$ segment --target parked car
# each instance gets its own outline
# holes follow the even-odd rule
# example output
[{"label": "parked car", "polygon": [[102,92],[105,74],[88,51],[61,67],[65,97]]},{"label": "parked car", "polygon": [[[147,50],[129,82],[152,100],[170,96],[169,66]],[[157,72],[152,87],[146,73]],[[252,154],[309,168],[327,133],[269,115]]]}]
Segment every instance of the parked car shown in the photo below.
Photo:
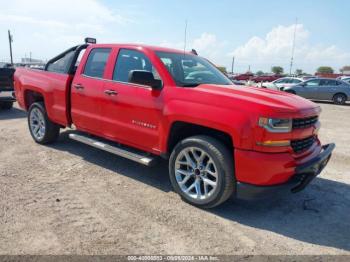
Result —
[{"label": "parked car", "polygon": [[239,81],[247,81],[254,77],[254,74],[249,72],[246,73],[237,75],[232,77],[231,79]]},{"label": "parked car", "polygon": [[256,82],[254,83],[267,82],[272,82],[284,76],[272,74],[270,75],[266,75],[256,76],[252,78],[251,77],[251,81]]},{"label": "parked car", "polygon": [[315,79],[311,79],[294,86],[283,88],[283,92],[284,91],[291,93],[296,94],[305,98],[317,100],[328,100],[332,101],[336,104],[345,104],[349,100],[350,96],[350,84],[343,81],[330,78],[317,78]]},{"label": "parked car", "polygon": [[311,79],[318,78],[318,76],[305,75],[305,76],[298,77],[300,78],[304,81]]},{"label": "parked car", "polygon": [[246,84],[242,81],[234,80],[235,79],[231,80],[233,84],[238,85],[244,85]]},{"label": "parked car", "polygon": [[13,77],[15,70],[11,64],[7,63],[0,63],[0,109],[4,109],[6,110],[11,109],[15,100],[12,94],[14,90],[13,83]]},{"label": "parked car", "polygon": [[350,76],[348,75],[343,76],[345,75],[341,76],[340,76],[336,79],[341,80],[342,80],[350,78]]},{"label": "parked car", "polygon": [[336,79],[340,80],[344,81],[348,83],[350,83],[350,76],[343,76],[339,77]]},{"label": "parked car", "polygon": [[346,82],[350,84],[350,77],[342,79],[342,81]]},{"label": "parked car", "polygon": [[261,87],[270,89],[279,90],[283,87],[288,87],[294,85],[299,84],[304,81],[300,78],[290,77],[283,77],[271,82],[261,84]]},{"label": "parked car", "polygon": [[[31,137],[39,144],[48,144],[57,140],[61,128],[75,127],[68,136],[72,139],[126,158],[147,166],[153,165],[159,157],[169,160],[169,175],[173,188],[185,201],[203,208],[209,208],[219,205],[232,196],[243,199],[260,199],[268,197],[276,198],[279,193],[301,191],[321,172],[328,162],[335,145],[331,144],[322,146],[318,137],[320,107],[311,101],[291,94],[262,89],[232,85],[231,81],[208,61],[198,56],[178,50],[134,44],[83,44],[72,48],[50,60],[43,71],[21,68],[15,71],[15,89],[19,105],[28,112],[28,124]],[[78,66],[76,61],[82,50],[86,50]]]}]

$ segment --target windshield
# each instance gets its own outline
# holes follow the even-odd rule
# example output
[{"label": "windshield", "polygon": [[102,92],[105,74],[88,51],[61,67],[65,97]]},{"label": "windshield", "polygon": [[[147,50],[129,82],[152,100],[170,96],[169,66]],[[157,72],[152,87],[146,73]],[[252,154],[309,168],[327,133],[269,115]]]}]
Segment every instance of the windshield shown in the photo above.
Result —
[{"label": "windshield", "polygon": [[156,52],[157,55],[166,67],[169,72],[172,76],[178,86],[187,87],[194,87],[203,84],[232,85],[232,83],[229,79],[207,60],[202,58],[195,55],[183,54],[179,53],[163,52],[158,51],[160,52]]}]

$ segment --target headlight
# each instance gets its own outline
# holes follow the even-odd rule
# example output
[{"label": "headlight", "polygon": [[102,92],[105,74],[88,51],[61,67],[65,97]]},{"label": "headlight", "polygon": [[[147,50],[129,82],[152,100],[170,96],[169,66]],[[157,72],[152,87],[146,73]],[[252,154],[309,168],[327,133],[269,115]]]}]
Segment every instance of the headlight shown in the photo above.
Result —
[{"label": "headlight", "polygon": [[270,132],[275,133],[286,133],[291,131],[292,129],[292,119],[282,119],[270,118],[260,117],[258,125],[264,128]]}]

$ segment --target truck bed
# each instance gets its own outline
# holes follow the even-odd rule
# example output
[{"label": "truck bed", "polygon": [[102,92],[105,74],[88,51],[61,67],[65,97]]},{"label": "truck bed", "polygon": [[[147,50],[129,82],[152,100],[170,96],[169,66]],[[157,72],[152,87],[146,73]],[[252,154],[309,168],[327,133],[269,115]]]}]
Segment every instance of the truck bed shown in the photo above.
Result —
[{"label": "truck bed", "polygon": [[54,122],[64,126],[70,125],[70,108],[68,104],[69,98],[70,86],[73,76],[69,75],[56,73],[40,70],[24,68],[17,68],[14,76],[16,97],[19,104],[23,108],[28,109],[28,99],[33,99],[30,93],[36,92],[43,95],[48,115]]}]

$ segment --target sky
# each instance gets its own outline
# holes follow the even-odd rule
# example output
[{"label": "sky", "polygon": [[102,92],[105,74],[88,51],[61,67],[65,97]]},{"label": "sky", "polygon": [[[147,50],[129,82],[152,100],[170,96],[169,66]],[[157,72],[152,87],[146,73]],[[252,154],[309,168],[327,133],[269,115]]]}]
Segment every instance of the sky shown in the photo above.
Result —
[{"label": "sky", "polygon": [[99,43],[138,43],[165,46],[180,49],[184,48],[185,25],[187,20],[187,33],[186,50],[196,49],[199,54],[207,58],[217,65],[224,66],[231,72],[232,57],[235,57],[234,72],[245,72],[250,67],[253,72],[260,70],[269,72],[272,66],[281,66],[289,73],[294,30],[296,31],[295,52],[293,70],[300,69],[313,74],[318,66],[332,66],[337,72],[343,65],[350,65],[350,1],[346,0],[272,0],[268,1],[252,0],[186,0],[167,1],[155,0],[135,0],[131,1],[107,0],[0,0],[0,61],[9,61],[9,51],[7,31],[9,28],[13,36],[13,54],[16,62],[31,53],[32,57],[45,60],[53,57],[72,46],[81,43],[86,36],[95,37]]}]

